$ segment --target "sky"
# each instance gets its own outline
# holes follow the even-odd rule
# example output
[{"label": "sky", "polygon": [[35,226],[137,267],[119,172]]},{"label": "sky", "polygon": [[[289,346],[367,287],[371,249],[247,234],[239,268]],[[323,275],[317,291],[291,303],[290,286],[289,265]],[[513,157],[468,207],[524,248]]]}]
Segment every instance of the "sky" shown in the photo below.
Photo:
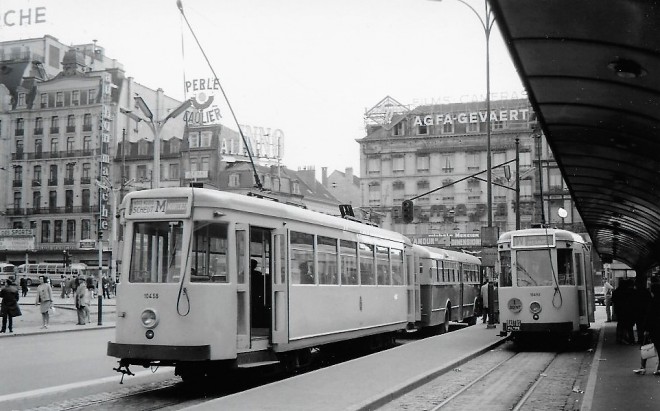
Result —
[{"label": "sky", "polygon": [[[343,171],[349,166],[360,176],[359,145],[355,140],[365,137],[364,113],[387,95],[410,106],[443,102],[484,101],[486,85],[485,34],[478,17],[458,0],[431,1],[425,0],[182,0],[184,12],[225,92],[240,124],[281,130],[284,136],[282,163],[289,168],[314,167],[320,177],[321,168]],[[162,88],[167,96],[184,100],[184,73],[196,64],[201,71],[208,69],[174,0],[3,0],[0,4],[0,41],[39,37],[49,34],[65,44],[86,44],[96,40],[107,56],[121,62],[128,76],[151,89]],[[490,39],[491,99],[524,98],[524,90],[496,24]],[[35,12],[42,7],[40,20],[19,25],[12,11]],[[483,0],[464,0],[483,14]]]}]

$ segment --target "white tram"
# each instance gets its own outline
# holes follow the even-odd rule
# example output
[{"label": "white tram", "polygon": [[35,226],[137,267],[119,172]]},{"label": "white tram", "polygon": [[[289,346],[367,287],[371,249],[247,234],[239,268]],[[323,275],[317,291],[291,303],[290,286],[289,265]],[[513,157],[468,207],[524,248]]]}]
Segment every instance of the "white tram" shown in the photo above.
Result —
[{"label": "white tram", "polygon": [[450,321],[462,321],[473,325],[476,321],[475,305],[479,292],[481,262],[478,258],[469,254],[449,250],[412,245],[417,273],[416,282],[419,287],[419,297],[421,312],[421,317],[419,323],[419,328],[432,327],[438,327],[440,332],[446,332]]},{"label": "white tram", "polygon": [[500,319],[504,332],[512,333],[516,337],[526,334],[542,333],[567,336],[589,327],[594,320],[593,271],[591,259],[591,247],[581,236],[565,230],[546,228],[535,228],[508,232],[501,235],[498,241],[498,261],[500,270],[499,285],[499,303]]},{"label": "white tram", "polygon": [[280,362],[296,364],[305,360],[312,347],[369,336],[389,335],[415,321],[414,284],[411,278],[412,244],[404,235],[356,222],[262,199],[220,191],[197,188],[162,188],[134,192],[126,195],[120,210],[124,230],[123,261],[118,291],[115,341],[108,343],[107,354],[120,359],[119,372],[127,372],[129,365],[154,365],[175,366],[177,374],[185,379],[209,375],[226,368],[255,366]]}]

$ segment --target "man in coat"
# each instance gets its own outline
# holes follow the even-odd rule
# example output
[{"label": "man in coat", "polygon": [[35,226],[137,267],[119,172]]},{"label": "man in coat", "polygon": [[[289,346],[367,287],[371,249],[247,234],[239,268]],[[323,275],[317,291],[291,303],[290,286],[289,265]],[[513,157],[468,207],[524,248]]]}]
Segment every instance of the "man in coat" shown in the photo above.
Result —
[{"label": "man in coat", "polygon": [[87,286],[85,281],[80,281],[76,278],[75,283],[77,286],[75,292],[76,310],[77,308],[78,321],[77,325],[85,325],[89,314],[88,308],[89,302],[89,297]]},{"label": "man in coat", "polygon": [[5,333],[8,325],[8,329],[10,333],[13,332],[13,317],[22,315],[18,304],[19,296],[18,288],[14,285],[12,280],[8,279],[4,288],[0,292],[0,297],[2,301],[0,305],[0,313],[2,316],[2,327],[0,331],[1,333]]}]

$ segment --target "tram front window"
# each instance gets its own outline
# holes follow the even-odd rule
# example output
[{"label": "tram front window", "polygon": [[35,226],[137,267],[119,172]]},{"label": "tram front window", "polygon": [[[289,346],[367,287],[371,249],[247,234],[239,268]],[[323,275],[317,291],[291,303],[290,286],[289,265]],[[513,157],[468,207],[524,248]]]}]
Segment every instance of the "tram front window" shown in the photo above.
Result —
[{"label": "tram front window", "polygon": [[516,268],[517,286],[521,287],[542,286],[553,286],[553,276],[556,275],[556,264],[553,264],[551,252],[547,250],[520,250],[516,252]]},{"label": "tram front window", "polygon": [[179,281],[180,274],[183,225],[182,221],[159,221],[157,222],[147,222],[135,223],[132,240],[132,251],[130,265],[129,282],[140,283],[170,283]]}]

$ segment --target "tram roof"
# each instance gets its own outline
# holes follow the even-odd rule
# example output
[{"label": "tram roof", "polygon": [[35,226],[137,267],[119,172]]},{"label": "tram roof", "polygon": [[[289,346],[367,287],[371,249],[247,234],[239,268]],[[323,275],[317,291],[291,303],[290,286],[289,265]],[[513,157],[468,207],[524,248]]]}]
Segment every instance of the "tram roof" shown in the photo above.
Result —
[{"label": "tram roof", "polygon": [[580,235],[566,230],[553,228],[531,228],[529,229],[525,229],[506,232],[500,235],[498,242],[510,242],[513,235],[514,236],[522,236],[545,235],[551,234],[555,236],[555,239],[563,241],[571,241],[581,243],[586,243],[582,236]]},{"label": "tram roof", "polygon": [[660,8],[657,1],[641,0],[563,0],[541,1],[517,0],[491,0],[497,23],[508,46],[511,56],[525,86],[546,138],[596,250],[604,261],[618,260],[641,272],[658,265],[660,260],[660,115]]},{"label": "tram roof", "polygon": [[132,197],[143,198],[178,197],[194,195],[195,206],[239,210],[243,212],[274,217],[286,220],[293,220],[313,224],[319,224],[330,228],[346,230],[356,233],[403,243],[411,245],[411,241],[405,236],[399,233],[362,223],[278,202],[250,196],[223,191],[201,188],[173,187],[137,191],[131,192],[125,197],[123,207],[127,207],[128,202]]}]

